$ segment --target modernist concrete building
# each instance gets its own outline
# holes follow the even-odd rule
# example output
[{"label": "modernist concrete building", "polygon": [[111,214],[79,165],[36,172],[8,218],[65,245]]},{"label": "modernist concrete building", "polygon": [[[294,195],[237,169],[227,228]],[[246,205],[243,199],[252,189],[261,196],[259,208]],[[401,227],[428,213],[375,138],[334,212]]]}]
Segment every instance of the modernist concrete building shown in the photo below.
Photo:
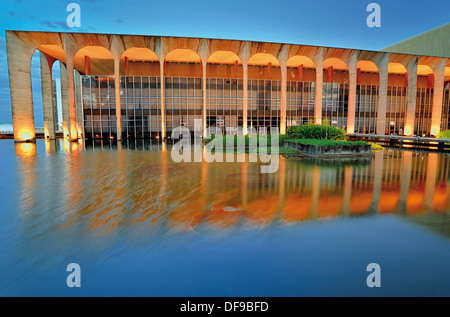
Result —
[{"label": "modernist concrete building", "polygon": [[[83,137],[87,139],[167,138],[175,126],[186,126],[193,130],[195,119],[200,119],[204,136],[208,127],[242,127],[245,134],[250,131],[263,132],[264,128],[277,127],[282,135],[290,125],[310,123],[326,123],[344,128],[349,133],[365,133],[411,135],[435,135],[441,130],[449,128],[449,100],[450,58],[449,45],[450,23],[428,37],[430,44],[418,53],[414,51],[414,45],[377,51],[303,45],[216,39],[127,35],[16,31],[6,31],[6,37],[14,133],[14,138],[17,142],[35,139],[35,129],[30,67],[33,54],[37,49],[40,53],[45,138],[55,139],[55,121],[52,93],[52,65],[57,61],[61,61],[61,85],[64,137],[73,140]],[[447,43],[439,46],[435,41]]]}]

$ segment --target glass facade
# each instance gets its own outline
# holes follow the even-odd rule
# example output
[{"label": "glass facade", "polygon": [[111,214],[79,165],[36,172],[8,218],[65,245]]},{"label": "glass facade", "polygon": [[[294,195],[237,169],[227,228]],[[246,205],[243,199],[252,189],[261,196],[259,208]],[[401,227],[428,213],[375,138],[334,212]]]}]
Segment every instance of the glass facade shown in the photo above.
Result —
[{"label": "glass facade", "polygon": [[[160,76],[120,76],[122,138],[141,139],[161,137],[161,91]],[[90,139],[113,139],[117,137],[117,128],[115,86],[114,76],[81,76],[85,138]],[[398,135],[404,135],[407,92],[407,87],[388,86],[385,131],[376,131],[378,111],[378,99],[379,87],[375,85],[357,85],[356,90],[355,125],[355,133],[384,133]],[[203,100],[202,87],[202,78],[186,77],[166,77],[164,85],[166,136],[170,136],[175,127],[184,126],[194,132],[194,119],[203,120],[202,109]],[[226,127],[238,128],[243,126],[243,80],[234,78],[207,78],[206,87],[206,127],[221,127],[224,134]],[[280,128],[281,92],[281,80],[263,80],[249,79],[248,84],[248,129],[253,128],[256,133],[270,133],[270,127]],[[316,86],[314,82],[287,81],[286,102],[286,127],[302,124],[314,123]],[[346,129],[348,108],[348,84],[334,83],[323,83],[322,102],[322,123]],[[433,88],[417,88],[414,135],[430,135],[433,99]],[[450,129],[450,107],[449,88],[448,84],[444,88],[443,97],[441,130]]]},{"label": "glass facade", "polygon": [[310,124],[314,123],[315,97],[315,82],[307,82],[287,81],[286,108],[286,127],[303,124]]},{"label": "glass facade", "polygon": [[115,86],[114,77],[104,76],[81,76],[82,86],[82,96],[84,119],[85,139],[98,139],[115,138],[117,134],[116,105],[115,94]]},{"label": "glass facade", "polygon": [[406,87],[388,86],[387,98],[386,119],[386,134],[403,135],[404,133],[405,117],[406,109],[407,89]]},{"label": "glass facade", "polygon": [[166,127],[166,135],[170,136],[174,128],[182,126],[189,128],[192,134],[194,130],[194,119],[198,119],[202,120],[202,106],[203,102],[202,97],[202,78],[174,77],[165,77],[165,107],[166,113],[165,117]]},{"label": "glass facade", "polygon": [[414,130],[414,134],[420,136],[430,136],[431,126],[432,109],[433,101],[433,88],[417,88],[416,109],[415,113]]},{"label": "glass facade", "polygon": [[375,133],[376,129],[378,106],[378,86],[374,85],[357,85],[356,97],[355,118],[355,133]]},{"label": "glass facade", "polygon": [[322,102],[322,124],[327,124],[341,128],[346,130],[347,123],[348,101],[348,84],[332,83],[323,83]]},{"label": "glass facade", "polygon": [[207,83],[206,119],[207,127],[216,127],[221,129],[223,134],[227,134],[226,127],[230,127],[235,128],[243,126],[243,87],[241,79],[208,78]]},{"label": "glass facade", "polygon": [[121,76],[120,79],[122,134],[122,138],[148,138],[160,135],[161,116],[160,103],[160,81],[159,77],[139,76]]},{"label": "glass facade", "polygon": [[279,130],[280,122],[280,115],[281,81],[273,80],[248,80],[248,129],[252,128],[255,129],[256,133],[263,133],[264,129],[262,128],[266,128],[266,133],[270,133],[271,127],[277,127]]}]

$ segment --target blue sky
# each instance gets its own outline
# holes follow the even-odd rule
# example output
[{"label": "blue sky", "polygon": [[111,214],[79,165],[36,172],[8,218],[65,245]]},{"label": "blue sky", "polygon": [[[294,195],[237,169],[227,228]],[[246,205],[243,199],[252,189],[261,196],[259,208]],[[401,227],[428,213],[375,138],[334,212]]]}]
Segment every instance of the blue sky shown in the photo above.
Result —
[{"label": "blue sky", "polygon": [[[151,0],[143,1],[94,0],[72,1],[59,0],[47,1],[15,0],[3,1],[0,7],[0,98],[0,124],[12,122],[11,114],[5,40],[5,30],[29,30],[63,32],[109,33],[220,38],[319,45],[374,50],[378,50],[393,44],[450,22],[450,14],[448,10],[448,0],[407,1],[403,0],[311,0],[265,1],[246,0],[158,1]],[[36,120],[36,126],[43,126],[38,53],[32,63],[33,90]],[[78,3],[81,8],[81,27],[70,29],[65,23],[68,13],[65,8],[72,2]],[[365,9],[370,2],[377,2],[381,8],[381,28],[369,28],[366,24],[366,19],[369,14]]]}]

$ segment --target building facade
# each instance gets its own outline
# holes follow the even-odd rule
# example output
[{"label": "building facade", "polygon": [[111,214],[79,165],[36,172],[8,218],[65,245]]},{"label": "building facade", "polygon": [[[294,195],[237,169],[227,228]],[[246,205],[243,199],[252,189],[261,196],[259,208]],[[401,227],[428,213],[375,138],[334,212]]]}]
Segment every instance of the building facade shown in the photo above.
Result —
[{"label": "building facade", "polygon": [[226,133],[226,128],[241,128],[244,133],[265,133],[275,126],[282,135],[292,125],[314,123],[338,126],[350,133],[365,133],[431,136],[449,128],[449,100],[450,56],[437,56],[276,43],[213,39],[125,35],[11,31],[6,32],[14,132],[16,142],[33,140],[35,136],[30,66],[31,58],[37,48],[40,52],[45,138],[55,138],[55,119],[51,71],[55,61],[61,61],[61,87],[64,137],[73,140],[83,137],[89,139],[168,138],[175,127],[184,126],[193,131],[195,118],[201,120],[203,136],[208,128],[219,127]]}]

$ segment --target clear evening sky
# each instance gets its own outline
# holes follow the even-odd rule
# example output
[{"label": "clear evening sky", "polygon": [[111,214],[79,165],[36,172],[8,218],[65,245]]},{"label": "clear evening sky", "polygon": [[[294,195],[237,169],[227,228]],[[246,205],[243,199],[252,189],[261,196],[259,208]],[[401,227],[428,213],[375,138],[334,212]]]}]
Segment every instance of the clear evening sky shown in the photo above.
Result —
[{"label": "clear evening sky", "polygon": [[[63,0],[43,1],[21,0],[2,0],[0,7],[0,124],[8,124],[12,122],[9,91],[9,84],[6,53],[5,30],[130,34],[200,37],[305,44],[373,50],[378,50],[450,22],[449,1],[445,0],[408,1],[404,0],[282,0],[230,0],[226,1],[218,0],[185,1],[171,0],[161,1],[149,0],[145,1],[131,0],[87,0],[69,1]],[[36,126],[43,127],[39,63],[38,53],[34,55],[32,63],[32,76]],[[77,2],[81,8],[81,28],[67,28],[66,19],[69,14],[66,10],[67,4]],[[373,1],[381,6],[381,28],[369,28],[366,24],[366,18],[371,13],[366,11],[366,6]]]}]

